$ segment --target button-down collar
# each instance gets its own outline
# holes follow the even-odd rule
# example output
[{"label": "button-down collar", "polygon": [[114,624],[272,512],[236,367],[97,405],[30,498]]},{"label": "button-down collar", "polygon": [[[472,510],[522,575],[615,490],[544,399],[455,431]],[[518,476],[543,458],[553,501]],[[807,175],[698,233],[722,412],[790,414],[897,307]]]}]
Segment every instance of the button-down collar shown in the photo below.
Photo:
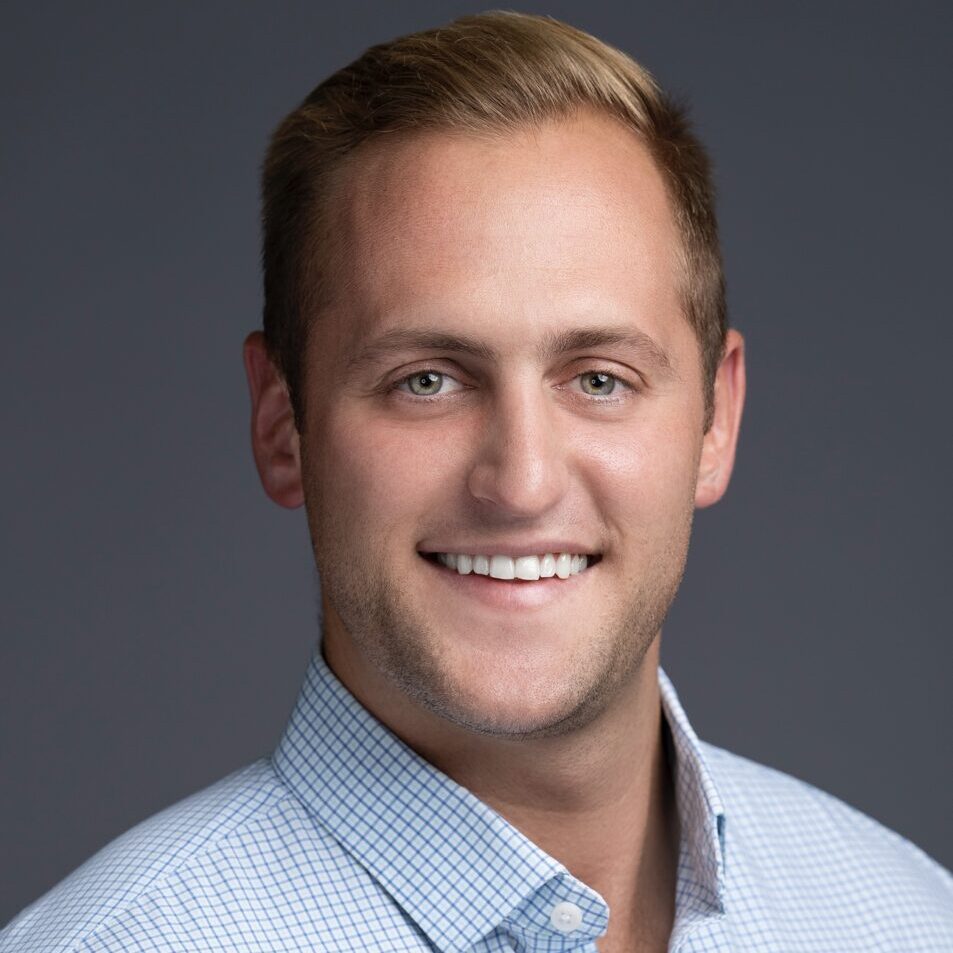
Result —
[{"label": "button-down collar", "polygon": [[[466,950],[499,927],[533,950],[570,950],[583,946],[605,932],[610,912],[603,898],[483,802],[409,748],[355,699],[328,667],[318,646],[313,654],[299,698],[273,760],[276,771],[313,816],[383,886],[439,950]],[[676,755],[676,793],[681,831],[675,933],[690,931],[699,920],[723,913],[724,883],[723,828],[724,812],[694,733],[665,674],[659,670],[660,692]]]}]

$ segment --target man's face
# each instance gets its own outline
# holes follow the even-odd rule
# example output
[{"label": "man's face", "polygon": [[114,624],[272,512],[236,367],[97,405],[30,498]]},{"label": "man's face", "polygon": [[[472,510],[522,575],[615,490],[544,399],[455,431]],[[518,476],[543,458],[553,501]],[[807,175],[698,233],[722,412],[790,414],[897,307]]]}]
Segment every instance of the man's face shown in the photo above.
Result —
[{"label": "man's face", "polygon": [[[306,427],[300,438],[305,501],[324,600],[326,650],[349,659],[348,668],[380,673],[427,709],[475,731],[515,735],[557,734],[594,719],[638,670],[676,593],[686,559],[703,435],[704,403],[699,345],[682,312],[677,291],[678,236],[660,174],[636,137],[604,117],[586,116],[492,139],[442,133],[418,134],[367,149],[347,175],[336,205],[335,231],[347,252],[337,302],[314,326],[304,365]],[[448,568],[438,555],[509,557],[565,553],[588,556],[589,567],[568,577],[505,580]],[[509,560],[489,560],[492,572],[508,574]],[[533,572],[534,562],[523,560],[513,570]]]}]

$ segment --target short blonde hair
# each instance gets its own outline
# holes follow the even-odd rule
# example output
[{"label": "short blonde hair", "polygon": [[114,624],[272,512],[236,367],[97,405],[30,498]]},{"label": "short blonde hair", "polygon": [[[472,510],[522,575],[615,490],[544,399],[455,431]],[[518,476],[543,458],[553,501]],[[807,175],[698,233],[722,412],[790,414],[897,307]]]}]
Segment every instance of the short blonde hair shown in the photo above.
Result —
[{"label": "short blonde hair", "polygon": [[705,430],[711,424],[714,379],[723,351],[727,323],[724,284],[709,159],[687,123],[685,110],[665,95],[644,68],[620,51],[586,33],[549,17],[501,11],[459,18],[445,26],[407,35],[373,47],[319,84],[272,134],[262,170],[264,303],[264,332],[269,352],[285,378],[299,427],[303,423],[302,358],[312,320],[332,294],[327,206],[331,199],[330,178],[359,146],[385,132],[442,129],[474,133],[503,132],[562,118],[587,107],[616,118],[642,140],[664,177],[681,240],[681,301],[700,345],[705,391]]}]

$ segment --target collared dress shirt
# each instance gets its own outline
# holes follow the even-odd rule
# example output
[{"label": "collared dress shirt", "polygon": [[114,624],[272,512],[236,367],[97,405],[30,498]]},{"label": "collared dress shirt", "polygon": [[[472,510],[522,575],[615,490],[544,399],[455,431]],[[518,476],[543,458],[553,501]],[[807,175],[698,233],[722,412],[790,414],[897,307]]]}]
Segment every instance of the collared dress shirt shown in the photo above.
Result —
[{"label": "collared dress shirt", "polygon": [[[317,951],[593,952],[611,914],[603,898],[476,797],[417,755],[364,708],[335,677],[316,649],[288,726],[275,752],[140,824],[103,849],[0,931],[0,953],[223,953]],[[668,950],[692,953],[713,951],[843,953],[953,951],[953,877],[913,844],[832,796],[787,775],[698,740],[666,675],[659,669],[661,699],[675,763],[676,796],[681,828],[675,920]]]}]

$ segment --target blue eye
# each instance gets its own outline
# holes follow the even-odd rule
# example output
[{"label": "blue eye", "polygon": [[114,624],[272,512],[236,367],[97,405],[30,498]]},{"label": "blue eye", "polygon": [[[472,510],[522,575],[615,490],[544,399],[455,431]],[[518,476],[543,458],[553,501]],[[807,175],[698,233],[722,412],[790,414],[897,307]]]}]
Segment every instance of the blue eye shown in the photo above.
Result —
[{"label": "blue eye", "polygon": [[613,375],[601,372],[588,372],[579,376],[584,392],[591,396],[602,396],[613,393],[617,380]]}]

